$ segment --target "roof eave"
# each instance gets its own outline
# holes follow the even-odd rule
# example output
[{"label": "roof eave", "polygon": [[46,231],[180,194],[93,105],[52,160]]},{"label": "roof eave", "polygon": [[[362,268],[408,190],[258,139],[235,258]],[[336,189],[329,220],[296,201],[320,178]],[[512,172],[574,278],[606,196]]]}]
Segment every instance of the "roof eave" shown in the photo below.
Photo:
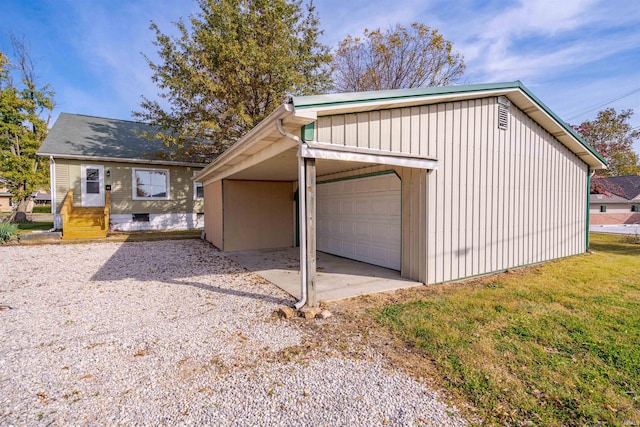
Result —
[{"label": "roof eave", "polygon": [[286,127],[289,121],[289,126],[301,126],[309,123],[315,120],[317,116],[314,113],[304,112],[297,114],[292,104],[286,103],[281,105],[235,143],[225,151],[207,166],[193,177],[193,181],[204,182],[210,180],[216,180],[215,176],[220,172],[223,167],[231,163],[252,147],[269,135],[277,132],[276,122],[281,119]]},{"label": "roof eave", "polygon": [[148,164],[172,166],[180,166],[204,168],[208,163],[200,163],[150,159],[128,158],[121,158],[101,156],[94,156],[72,155],[56,153],[37,152],[36,155],[47,157],[52,157],[55,159],[60,159],[92,161],[103,162],[126,163]]}]

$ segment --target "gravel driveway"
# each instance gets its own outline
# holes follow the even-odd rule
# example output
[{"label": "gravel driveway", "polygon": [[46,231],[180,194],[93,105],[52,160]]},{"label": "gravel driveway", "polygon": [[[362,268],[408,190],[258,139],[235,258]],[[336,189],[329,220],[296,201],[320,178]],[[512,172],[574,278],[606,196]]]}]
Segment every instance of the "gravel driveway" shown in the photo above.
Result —
[{"label": "gravel driveway", "polygon": [[[390,367],[377,355],[354,359],[326,349],[301,350],[306,333],[299,320],[283,320],[272,316],[275,309],[293,302],[287,294],[257,276],[243,270],[209,244],[198,240],[0,247],[0,425],[281,425],[285,426],[374,425],[465,425],[454,409],[440,402],[432,390]],[[335,317],[317,322],[340,322]]]}]

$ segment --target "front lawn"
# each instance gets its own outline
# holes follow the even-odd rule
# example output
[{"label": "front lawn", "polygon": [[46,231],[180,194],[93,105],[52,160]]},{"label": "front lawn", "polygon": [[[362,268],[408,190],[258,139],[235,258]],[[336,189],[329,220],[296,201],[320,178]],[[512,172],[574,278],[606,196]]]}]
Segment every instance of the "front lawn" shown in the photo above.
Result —
[{"label": "front lawn", "polygon": [[640,244],[624,243],[618,235],[591,235],[591,248],[594,252],[512,272],[461,283],[439,286],[398,303],[383,305],[374,310],[378,320],[432,362],[434,376],[455,396],[477,408],[479,416],[491,425],[640,425]]},{"label": "front lawn", "polygon": [[18,227],[18,234],[20,235],[27,234],[33,231],[44,231],[49,230],[53,228],[53,221],[27,221],[22,223],[17,223]]}]

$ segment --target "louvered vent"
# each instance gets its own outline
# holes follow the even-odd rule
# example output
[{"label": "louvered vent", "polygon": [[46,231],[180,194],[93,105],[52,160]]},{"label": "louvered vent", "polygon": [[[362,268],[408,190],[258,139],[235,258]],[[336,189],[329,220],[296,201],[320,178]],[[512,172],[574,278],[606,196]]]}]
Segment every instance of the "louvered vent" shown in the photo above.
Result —
[{"label": "louvered vent", "polygon": [[502,130],[508,130],[509,115],[510,101],[505,96],[500,96],[498,99],[498,128]]}]

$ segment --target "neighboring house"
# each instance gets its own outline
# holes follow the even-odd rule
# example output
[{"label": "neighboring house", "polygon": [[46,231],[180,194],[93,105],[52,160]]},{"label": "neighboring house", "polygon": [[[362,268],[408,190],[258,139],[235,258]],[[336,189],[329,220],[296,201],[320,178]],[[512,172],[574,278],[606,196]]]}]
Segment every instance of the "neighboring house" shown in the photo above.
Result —
[{"label": "neighboring house", "polygon": [[62,212],[68,190],[73,190],[72,204],[74,211],[81,212],[80,207],[89,213],[105,206],[106,199],[110,199],[108,225],[109,229],[122,231],[143,230],[194,229],[203,227],[202,187],[192,181],[193,174],[202,168],[203,164],[165,160],[166,149],[160,142],[147,139],[139,134],[152,129],[143,123],[73,114],[61,113],[39,150],[38,155],[49,157],[51,173],[51,197],[56,228],[62,228]]},{"label": "neighboring house", "polygon": [[49,193],[42,191],[37,191],[32,193],[31,198],[36,206],[50,206],[51,204],[51,196]]},{"label": "neighboring house", "polygon": [[13,209],[12,200],[12,196],[7,187],[7,183],[4,179],[0,178],[0,212],[11,212]]},{"label": "neighboring house", "polygon": [[[313,292],[315,279],[315,250],[399,270],[403,277],[429,284],[452,281],[586,252],[588,245],[589,184],[591,171],[606,167],[604,159],[578,135],[519,82],[296,97],[273,112],[195,177],[204,183],[206,239],[224,251],[285,247],[301,242],[301,275],[309,293]],[[293,196],[299,184],[304,190],[302,197]],[[294,211],[300,213],[297,227]]]},{"label": "neighboring house", "polygon": [[604,181],[603,185],[608,189],[609,194],[601,194],[595,193],[590,195],[590,225],[597,225],[620,224],[640,224],[640,176],[636,175],[623,176],[603,178]]}]

